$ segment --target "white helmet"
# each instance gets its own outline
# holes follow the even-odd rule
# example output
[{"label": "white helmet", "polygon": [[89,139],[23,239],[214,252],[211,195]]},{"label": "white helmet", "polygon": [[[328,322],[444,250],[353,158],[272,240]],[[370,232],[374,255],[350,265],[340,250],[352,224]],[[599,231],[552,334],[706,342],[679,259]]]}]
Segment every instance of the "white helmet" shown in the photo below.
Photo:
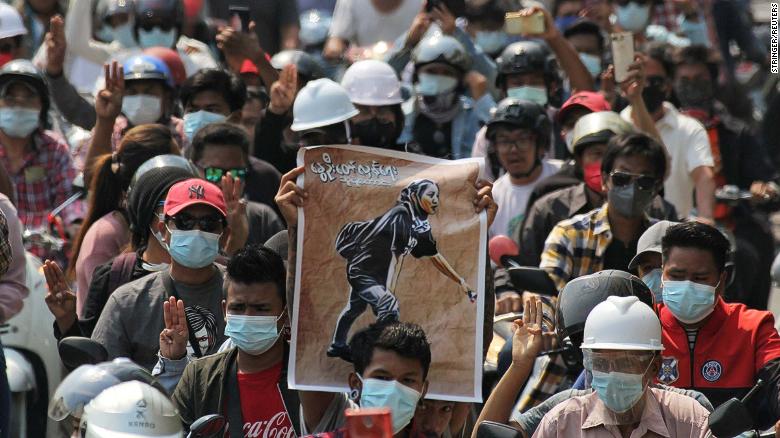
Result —
[{"label": "white helmet", "polygon": [[573,129],[573,134],[572,141],[568,146],[569,152],[573,154],[580,148],[593,143],[606,143],[613,137],[619,135],[636,132],[633,126],[614,111],[600,111],[587,114],[578,119]]},{"label": "white helmet", "polygon": [[23,24],[22,18],[17,9],[4,2],[0,2],[0,39],[28,34],[27,30]]},{"label": "white helmet", "polygon": [[81,423],[82,436],[86,438],[145,438],[150,437],[183,438],[183,430],[178,412],[171,401],[158,390],[147,384],[137,381],[129,381],[111,387],[105,390],[92,400],[85,408]]},{"label": "white helmet", "polygon": [[302,131],[327,126],[348,120],[359,113],[350,100],[349,96],[342,86],[329,79],[323,78],[308,82],[306,86],[300,90],[294,102],[293,109],[294,120],[290,128],[294,131]]},{"label": "white helmet", "polygon": [[606,300],[594,307],[587,317],[584,329],[584,337],[581,349],[634,350],[642,350],[646,351],[663,350],[661,324],[654,311],[635,296],[609,296]]},{"label": "white helmet", "polygon": [[353,64],[345,71],[341,84],[346,90],[353,104],[375,106],[395,105],[403,102],[401,95],[401,83],[392,67],[387,63],[376,60],[363,60]]}]

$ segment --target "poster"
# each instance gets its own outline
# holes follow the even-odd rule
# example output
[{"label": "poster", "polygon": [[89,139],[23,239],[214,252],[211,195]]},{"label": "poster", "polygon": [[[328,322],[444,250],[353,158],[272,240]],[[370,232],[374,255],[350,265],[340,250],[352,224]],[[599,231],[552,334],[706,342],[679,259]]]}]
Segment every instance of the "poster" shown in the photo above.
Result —
[{"label": "poster", "polygon": [[348,391],[347,377],[353,366],[339,357],[354,332],[380,319],[397,320],[419,324],[425,331],[432,348],[432,362],[429,377],[428,398],[461,401],[481,401],[482,353],[486,243],[486,214],[474,212],[475,184],[485,163],[481,158],[453,161],[364,147],[319,146],[300,150],[297,163],[306,167],[297,183],[309,193],[305,207],[299,210],[296,270],[289,378],[290,387],[301,390]]}]

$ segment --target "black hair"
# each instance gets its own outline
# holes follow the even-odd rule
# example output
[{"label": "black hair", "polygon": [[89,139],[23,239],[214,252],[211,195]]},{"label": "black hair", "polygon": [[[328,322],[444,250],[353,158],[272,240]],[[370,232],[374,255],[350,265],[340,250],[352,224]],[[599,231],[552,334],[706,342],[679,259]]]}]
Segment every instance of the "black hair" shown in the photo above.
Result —
[{"label": "black hair", "polygon": [[236,147],[240,148],[248,164],[249,164],[249,138],[245,131],[241,128],[235,125],[228,123],[221,122],[209,124],[198,131],[192,140],[190,155],[191,162],[197,163],[202,156],[203,152],[207,145],[214,145]]},{"label": "black hair", "polygon": [[605,45],[605,41],[599,27],[595,22],[588,20],[579,20],[564,30],[564,37],[567,39],[576,35],[591,35],[596,37],[599,50],[603,52]]},{"label": "black hair", "polygon": [[286,270],[280,256],[272,250],[264,246],[250,244],[236,252],[228,262],[226,269],[226,279],[224,290],[226,296],[229,283],[235,282],[247,285],[270,282],[276,286],[278,295],[283,305],[287,304],[285,287],[286,281]]},{"label": "black hair", "polygon": [[664,261],[666,261],[670,252],[673,247],[694,248],[710,252],[712,256],[719,273],[724,271],[731,247],[729,240],[715,227],[696,221],[690,221],[674,225],[668,228],[662,239],[662,252]]},{"label": "black hair", "polygon": [[418,325],[413,323],[392,321],[393,322],[377,322],[359,331],[352,336],[349,343],[355,372],[362,375],[371,362],[375,348],[391,351],[405,358],[419,360],[423,370],[423,377],[427,378],[431,360],[430,344],[422,328]]},{"label": "black hair", "polygon": [[717,63],[712,61],[710,57],[710,51],[705,45],[692,45],[681,49],[674,55],[674,62],[675,68],[684,65],[695,65],[699,64],[706,67],[710,75],[710,79],[713,84],[717,82],[719,68]]},{"label": "black hair", "polygon": [[650,136],[640,133],[628,133],[612,137],[608,143],[607,150],[602,158],[601,169],[602,177],[606,177],[613,170],[614,164],[617,158],[639,155],[646,158],[653,164],[654,170],[654,175],[660,183],[666,174],[667,164],[667,158],[663,146]]},{"label": "black hair", "polygon": [[180,89],[180,98],[182,105],[186,108],[189,103],[194,99],[197,94],[203,91],[213,91],[223,96],[225,100],[230,107],[231,113],[243,108],[247,95],[247,89],[242,79],[238,76],[232,73],[222,69],[201,69],[183,83]]},{"label": "black hair", "polygon": [[647,56],[661,64],[666,73],[667,78],[671,80],[674,75],[674,61],[669,46],[663,43],[653,42],[648,45],[647,50]]}]

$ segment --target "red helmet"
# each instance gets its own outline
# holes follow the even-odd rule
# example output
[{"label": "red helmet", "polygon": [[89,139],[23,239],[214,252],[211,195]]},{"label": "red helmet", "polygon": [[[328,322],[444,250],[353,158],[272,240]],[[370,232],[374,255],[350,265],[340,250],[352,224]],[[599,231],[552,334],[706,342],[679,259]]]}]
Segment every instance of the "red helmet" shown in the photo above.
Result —
[{"label": "red helmet", "polygon": [[171,73],[174,84],[178,87],[185,81],[187,77],[184,65],[178,53],[170,48],[160,47],[152,47],[144,49],[144,53],[148,55],[153,56],[163,61],[168,67]]}]

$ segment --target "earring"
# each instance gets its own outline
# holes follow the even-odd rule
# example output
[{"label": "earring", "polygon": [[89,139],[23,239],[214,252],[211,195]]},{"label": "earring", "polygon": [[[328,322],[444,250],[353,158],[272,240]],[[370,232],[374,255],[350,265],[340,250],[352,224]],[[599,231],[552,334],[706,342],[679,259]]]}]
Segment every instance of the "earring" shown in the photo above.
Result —
[{"label": "earring", "polygon": [[359,391],[356,389],[351,389],[348,396],[350,400],[355,401],[356,401],[359,396]]}]

